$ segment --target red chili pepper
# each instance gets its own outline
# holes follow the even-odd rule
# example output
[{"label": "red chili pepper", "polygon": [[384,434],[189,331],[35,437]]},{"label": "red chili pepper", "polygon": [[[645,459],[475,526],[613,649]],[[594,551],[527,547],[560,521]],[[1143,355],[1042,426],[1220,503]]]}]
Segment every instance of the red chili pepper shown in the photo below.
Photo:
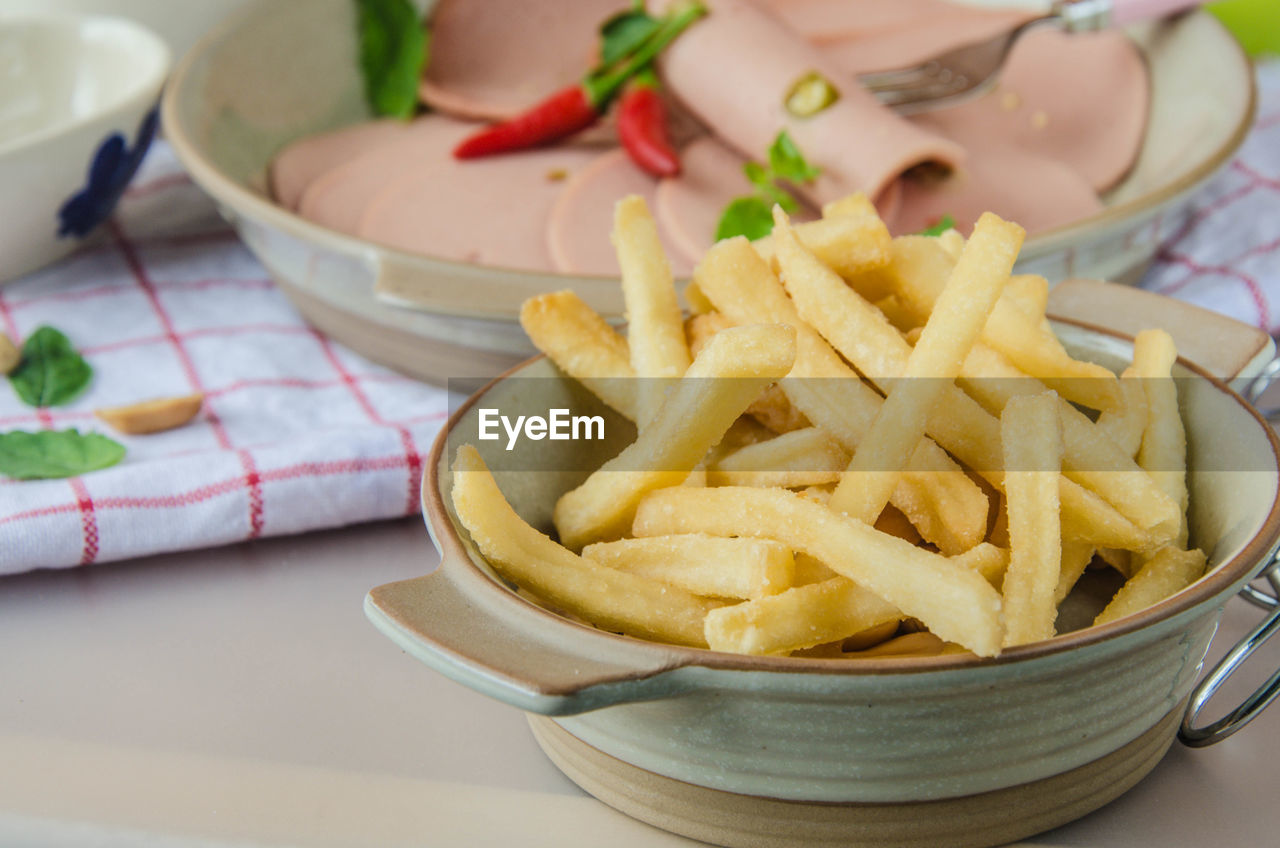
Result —
[{"label": "red chili pepper", "polygon": [[656,78],[649,72],[636,77],[623,95],[618,112],[617,128],[619,139],[633,162],[645,171],[657,177],[671,177],[679,174],[681,166],[678,155],[671,143],[667,126],[665,106],[656,88]]},{"label": "red chili pepper", "polygon": [[601,114],[590,100],[586,88],[580,84],[576,84],[547,98],[527,111],[511,119],[490,126],[464,139],[454,150],[454,157],[461,159],[475,158],[534,147],[554,142],[585,129],[595,123]]},{"label": "red chili pepper", "polygon": [[474,158],[525,149],[551,143],[574,134],[592,125],[607,109],[612,100],[627,82],[646,68],[660,51],[697,19],[706,14],[705,6],[696,0],[671,8],[655,32],[628,55],[608,66],[594,70],[578,84],[554,94],[527,111],[511,119],[484,128],[465,139],[454,149],[454,157],[461,159]]}]

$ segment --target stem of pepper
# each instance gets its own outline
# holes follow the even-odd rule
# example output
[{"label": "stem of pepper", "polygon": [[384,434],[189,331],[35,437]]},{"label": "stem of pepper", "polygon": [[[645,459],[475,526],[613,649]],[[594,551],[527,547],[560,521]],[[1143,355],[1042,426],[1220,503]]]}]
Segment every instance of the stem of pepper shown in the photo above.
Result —
[{"label": "stem of pepper", "polygon": [[664,17],[658,29],[631,54],[611,67],[602,69],[587,76],[583,82],[588,98],[600,112],[604,111],[626,82],[648,65],[661,51],[694,22],[707,13],[705,5],[695,0],[675,8]]}]

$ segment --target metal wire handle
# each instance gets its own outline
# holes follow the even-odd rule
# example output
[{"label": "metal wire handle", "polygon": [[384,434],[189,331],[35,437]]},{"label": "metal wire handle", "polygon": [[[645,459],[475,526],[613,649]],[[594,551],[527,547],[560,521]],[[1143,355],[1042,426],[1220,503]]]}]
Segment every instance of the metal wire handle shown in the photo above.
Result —
[{"label": "metal wire handle", "polygon": [[1220,719],[1202,727],[1194,726],[1201,712],[1218,690],[1246,661],[1253,652],[1280,631],[1280,607],[1266,617],[1263,622],[1235,646],[1194,689],[1178,733],[1179,740],[1189,747],[1206,747],[1227,738],[1245,726],[1280,695],[1280,669],[1238,706]]}]

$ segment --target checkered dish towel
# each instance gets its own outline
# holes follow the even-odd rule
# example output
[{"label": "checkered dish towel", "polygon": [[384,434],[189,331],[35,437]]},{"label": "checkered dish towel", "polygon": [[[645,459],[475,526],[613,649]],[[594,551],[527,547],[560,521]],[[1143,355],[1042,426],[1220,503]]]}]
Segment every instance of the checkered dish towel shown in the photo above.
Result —
[{"label": "checkered dish towel", "polygon": [[[424,453],[447,415],[447,394],[374,365],[331,342],[302,322],[259,264],[218,218],[210,201],[189,181],[165,145],[158,141],[97,245],[0,291],[0,327],[17,340],[45,322],[64,331],[96,370],[90,388],[70,406],[37,412],[23,405],[11,391],[0,390],[0,430],[74,427],[108,432],[129,450],[122,465],[69,480],[14,482],[0,479],[0,574],[114,560],[165,551],[196,548],[415,513]],[[1280,62],[1259,68],[1262,98],[1256,127],[1237,159],[1199,196],[1187,225],[1166,243],[1143,286],[1206,306],[1276,333],[1280,330]],[[197,421],[171,432],[138,437],[115,436],[92,416],[93,408],[204,391],[206,406]]]},{"label": "checkered dish towel", "polygon": [[[74,428],[105,433],[127,447],[127,457],[118,466],[67,479],[17,482],[0,477],[0,574],[117,560],[158,552],[197,548],[417,513],[423,458],[448,413],[448,394],[366,361],[308,327],[178,164],[168,147],[158,141],[112,219],[104,225],[97,241],[69,259],[0,289],[0,328],[18,342],[44,323],[63,331],[95,370],[89,388],[68,406],[37,410],[24,405],[9,387],[0,385],[0,431]],[[205,406],[195,421],[166,433],[121,437],[92,415],[95,408],[203,391]]]}]

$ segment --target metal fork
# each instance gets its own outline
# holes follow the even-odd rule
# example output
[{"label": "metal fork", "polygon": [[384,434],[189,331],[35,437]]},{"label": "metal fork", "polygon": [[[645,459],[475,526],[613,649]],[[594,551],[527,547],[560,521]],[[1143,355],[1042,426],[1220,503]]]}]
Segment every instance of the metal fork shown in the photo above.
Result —
[{"label": "metal fork", "polygon": [[1032,19],[1003,34],[941,53],[915,66],[859,75],[859,82],[882,102],[899,113],[908,114],[942,108],[981,95],[993,87],[1013,45],[1026,31],[1045,26],[1053,26],[1067,32],[1090,32],[1173,14],[1202,4],[1205,0],[1057,0],[1046,15]]}]

